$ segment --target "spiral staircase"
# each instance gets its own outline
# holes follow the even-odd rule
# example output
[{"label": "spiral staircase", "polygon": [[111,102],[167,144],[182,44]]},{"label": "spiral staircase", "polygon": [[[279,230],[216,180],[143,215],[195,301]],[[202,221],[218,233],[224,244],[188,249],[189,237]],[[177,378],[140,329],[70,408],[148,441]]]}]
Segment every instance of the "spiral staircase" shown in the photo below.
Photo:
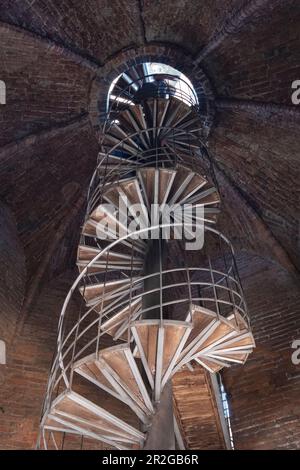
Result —
[{"label": "spiral staircase", "polygon": [[[87,210],[77,254],[78,277],[67,296],[60,317],[57,350],[52,366],[42,415],[38,447],[43,448],[60,448],[57,436],[71,435],[79,439],[85,438],[120,450],[146,448],[154,417],[159,411],[163,391],[177,372],[186,368],[192,371],[199,365],[212,374],[235,364],[243,364],[255,346],[249,323],[248,314],[231,244],[215,227],[220,209],[220,199],[211,161],[203,142],[203,124],[197,103],[175,92],[167,79],[147,81],[135,69],[125,87],[123,77],[116,83],[102,137],[98,164],[90,184]],[[203,230],[204,247],[196,252],[185,250],[186,239],[193,239],[192,226]],[[116,410],[127,409],[127,421],[109,409],[110,399],[119,404]]]}]

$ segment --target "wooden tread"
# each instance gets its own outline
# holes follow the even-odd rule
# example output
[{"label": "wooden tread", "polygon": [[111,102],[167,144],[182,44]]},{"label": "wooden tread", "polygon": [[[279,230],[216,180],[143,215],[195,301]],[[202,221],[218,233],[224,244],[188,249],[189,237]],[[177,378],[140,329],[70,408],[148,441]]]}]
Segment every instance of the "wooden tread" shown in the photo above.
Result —
[{"label": "wooden tread", "polygon": [[[193,360],[200,361],[202,366],[207,368],[210,372],[219,370],[233,362],[240,363],[244,363],[255,346],[254,338],[249,329],[245,327],[245,322],[241,323],[240,317],[234,321],[234,314],[227,318],[217,315],[214,311],[198,306],[193,305],[192,308],[192,317],[193,329],[177,362],[175,370],[179,369],[185,364]],[[243,329],[240,329],[241,325]]]},{"label": "wooden tread", "polygon": [[134,358],[130,348],[127,343],[100,350],[98,354],[93,354],[86,357],[74,364],[74,371],[112,395],[127,404],[137,415],[142,421],[147,422],[147,416],[151,415],[154,411],[153,406]]},{"label": "wooden tread", "polygon": [[167,381],[171,376],[177,360],[192,328],[191,324],[187,322],[176,321],[172,320],[165,320],[162,322],[159,320],[141,320],[133,323],[131,328],[139,354],[151,387],[155,393],[155,401],[159,400],[161,392]]},{"label": "wooden tread", "polygon": [[135,443],[141,446],[145,438],[144,434],[132,426],[90,401],[78,394],[72,391],[67,391],[62,394],[53,402],[50,412],[46,417],[44,425],[46,429],[56,423],[71,432],[77,432],[85,436],[94,438],[118,446],[118,443],[124,443],[126,449],[126,443],[131,444]]}]

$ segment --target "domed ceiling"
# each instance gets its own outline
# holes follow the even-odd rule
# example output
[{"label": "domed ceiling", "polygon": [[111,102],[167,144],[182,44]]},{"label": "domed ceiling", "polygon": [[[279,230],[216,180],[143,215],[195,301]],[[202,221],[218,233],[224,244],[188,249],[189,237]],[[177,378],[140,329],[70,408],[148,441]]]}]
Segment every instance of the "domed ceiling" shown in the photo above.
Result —
[{"label": "domed ceiling", "polygon": [[[300,254],[299,230],[300,188],[300,106],[292,104],[292,82],[300,79],[300,2],[296,0],[37,0],[2,0],[0,11],[0,81],[6,85],[6,104],[0,104],[0,221],[2,250],[10,267],[2,262],[2,294],[10,303],[1,302],[7,329],[6,314],[13,316],[11,335],[15,341],[12,348],[8,347],[8,366],[0,370],[2,443],[5,448],[34,448],[41,405],[50,361],[54,348],[59,309],[76,273],[76,253],[89,182],[96,164],[102,123],[105,115],[107,95],[112,80],[130,67],[146,62],[164,63],[184,73],[194,85],[205,116],[207,144],[215,163],[223,205],[219,228],[233,242],[242,279],[245,283],[258,348],[253,360],[243,374],[225,375],[233,411],[233,427],[238,448],[299,448],[299,429],[296,424],[299,407],[299,370],[290,361],[292,339],[299,338],[299,290],[293,281],[299,282]],[[187,426],[193,448],[221,448],[215,437],[215,430],[204,432],[202,417],[199,413],[197,427]],[[204,379],[198,375],[194,384],[195,396]],[[14,332],[15,322],[19,328],[19,339]],[[179,377],[177,387],[179,396],[181,386]]]},{"label": "domed ceiling", "polygon": [[89,180],[97,158],[99,133],[107,91],[112,79],[131,65],[146,58],[181,68],[209,103],[212,123],[208,139],[208,146],[215,160],[225,210],[222,217],[223,230],[231,237],[237,249],[248,249],[279,263],[293,273],[300,267],[299,244],[299,109],[291,103],[291,83],[300,77],[299,53],[300,47],[300,6],[297,0],[217,0],[209,1],[166,0],[159,2],[130,0],[109,1],[49,0],[2,0],[0,13],[1,77],[7,87],[7,104],[0,107],[0,197],[14,212],[20,237],[25,249],[29,284],[40,268],[41,261],[53,254],[52,269],[57,273],[74,264],[74,253]]}]

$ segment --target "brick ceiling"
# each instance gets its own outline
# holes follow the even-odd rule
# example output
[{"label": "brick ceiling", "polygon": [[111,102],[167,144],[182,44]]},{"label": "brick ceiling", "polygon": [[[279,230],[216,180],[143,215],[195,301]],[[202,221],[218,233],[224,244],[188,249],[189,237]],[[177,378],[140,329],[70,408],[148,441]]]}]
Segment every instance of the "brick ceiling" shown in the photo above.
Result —
[{"label": "brick ceiling", "polygon": [[[232,238],[238,249],[246,248],[278,262],[291,272],[300,267],[299,248],[299,112],[290,102],[291,82],[300,78],[299,52],[300,48],[300,6],[297,0],[215,0],[211,1],[163,0],[157,9],[157,2],[132,0],[91,0],[84,2],[77,0],[2,0],[0,14],[0,79],[7,83],[7,104],[0,107],[0,197],[14,211],[20,238],[24,246],[29,280],[34,277],[42,261],[51,251],[59,266],[55,266],[55,272],[71,266],[70,257],[76,245],[87,186],[97,155],[97,138],[90,120],[90,93],[97,74],[101,73],[125,51],[132,51],[151,46],[155,56],[155,45],[163,45],[183,51],[207,73],[215,93],[215,119],[208,143],[217,163],[224,208],[222,227]],[[63,252],[59,250],[63,239],[67,239]]]}]

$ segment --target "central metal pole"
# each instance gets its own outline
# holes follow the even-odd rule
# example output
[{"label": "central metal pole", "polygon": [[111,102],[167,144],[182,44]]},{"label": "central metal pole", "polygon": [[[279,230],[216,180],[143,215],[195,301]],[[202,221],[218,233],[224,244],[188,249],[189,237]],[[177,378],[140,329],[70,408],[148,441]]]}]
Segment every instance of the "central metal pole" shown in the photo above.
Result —
[{"label": "central metal pole", "polygon": [[157,405],[157,410],[153,417],[151,427],[148,432],[146,441],[144,447],[145,450],[175,450],[175,432],[174,428],[172,384],[170,380],[165,386],[161,394],[160,402]]},{"label": "central metal pole", "polygon": [[146,257],[144,268],[144,272],[145,276],[153,274],[154,275],[144,280],[144,294],[153,290],[155,291],[143,296],[142,307],[149,310],[143,313],[143,319],[160,319],[160,274],[161,258],[165,245],[164,240],[155,239],[150,241],[151,245]]},{"label": "central metal pole", "polygon": [[[148,432],[144,449],[153,450],[175,450],[175,437],[173,411],[173,401],[172,384],[170,380],[165,386],[161,395],[160,401],[156,406],[156,412],[152,420],[151,427]],[[142,304],[143,309],[150,309],[142,314],[144,319],[160,319],[160,304],[161,300],[160,289],[160,273],[163,254],[166,250],[166,244],[164,240],[155,240],[151,240],[151,245],[146,258],[144,271],[146,275],[157,273],[144,281],[144,292],[155,290],[155,291],[143,296],[143,300]]]}]

